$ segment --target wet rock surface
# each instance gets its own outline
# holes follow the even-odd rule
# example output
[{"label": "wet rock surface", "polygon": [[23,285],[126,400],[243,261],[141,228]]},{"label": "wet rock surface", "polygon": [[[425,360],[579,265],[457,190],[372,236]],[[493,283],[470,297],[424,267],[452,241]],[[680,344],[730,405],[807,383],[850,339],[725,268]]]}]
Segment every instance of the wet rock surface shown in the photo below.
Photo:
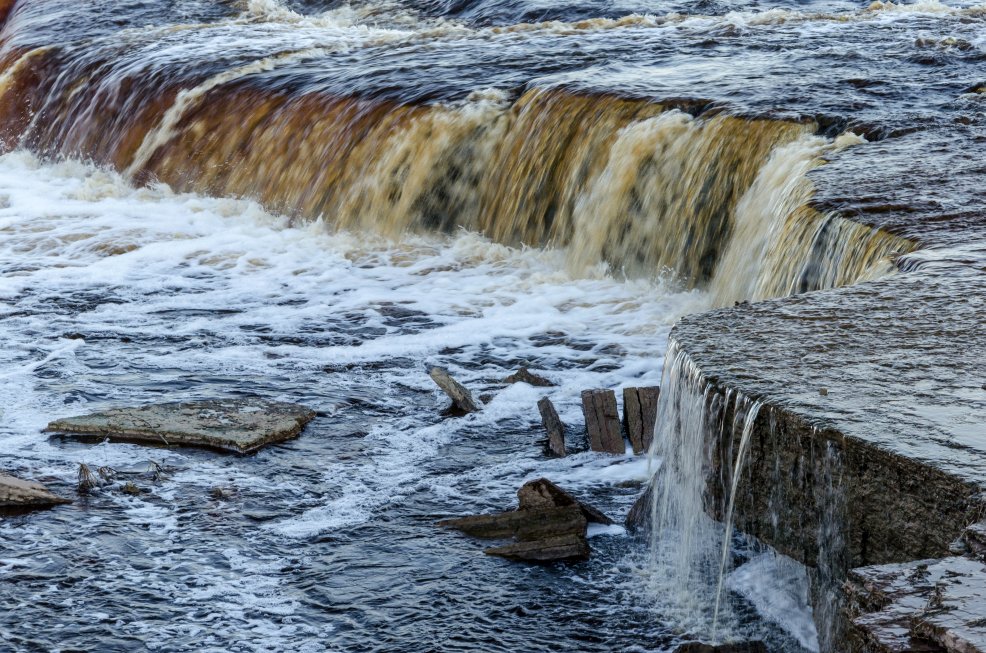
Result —
[{"label": "wet rock surface", "polygon": [[515,373],[505,378],[504,382],[510,384],[521,382],[537,387],[551,387],[557,385],[545,377],[532,373],[527,367],[522,367]]},{"label": "wet rock surface", "polygon": [[598,510],[582,503],[547,479],[538,479],[524,484],[518,492],[519,505],[517,510],[497,514],[479,515],[440,521],[439,526],[455,529],[474,537],[493,539],[515,538],[515,543],[485,549],[487,554],[519,561],[536,562],[575,562],[589,559],[590,551],[586,537],[588,523],[613,524],[611,520]]},{"label": "wet rock surface", "polygon": [[977,653],[986,650],[986,565],[982,561],[960,556],[928,560],[890,565],[866,567],[852,570],[845,586],[848,613],[851,620],[851,645],[853,651],[872,653],[899,653],[913,651],[933,651],[953,653]]},{"label": "wet rock surface", "polygon": [[0,472],[0,515],[48,508],[62,504],[71,503],[70,500],[57,496],[40,483],[25,480]]},{"label": "wet rock surface", "polygon": [[49,423],[45,430],[51,433],[80,437],[94,437],[164,446],[194,446],[241,454],[253,453],[262,447],[296,437],[315,416],[313,411],[300,405],[254,399],[223,399],[195,402],[178,402],[108,410],[75,417],[63,418]]}]

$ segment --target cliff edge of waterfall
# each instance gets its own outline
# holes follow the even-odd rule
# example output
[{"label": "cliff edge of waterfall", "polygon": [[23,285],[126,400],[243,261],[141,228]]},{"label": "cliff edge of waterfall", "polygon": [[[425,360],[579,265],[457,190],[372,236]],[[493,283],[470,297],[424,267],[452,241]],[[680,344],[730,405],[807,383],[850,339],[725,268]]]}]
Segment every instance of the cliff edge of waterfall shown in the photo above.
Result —
[{"label": "cliff edge of waterfall", "polygon": [[[926,129],[866,146],[811,173],[819,191],[813,201],[823,209],[836,209],[894,233],[921,240],[922,248],[900,259],[900,274],[864,283],[712,311],[683,318],[672,331],[672,342],[704,380],[706,410],[716,413],[704,438],[712,463],[706,478],[706,510],[721,520],[726,514],[734,465],[739,472],[731,518],[736,527],[809,566],[814,582],[814,601],[823,650],[842,650],[851,639],[853,650],[880,651],[901,650],[846,633],[844,629],[865,627],[848,620],[840,588],[852,568],[948,557],[965,529],[986,513],[986,385],[981,362],[986,359],[986,230],[981,191],[972,183],[983,167],[968,150],[951,149],[949,170],[935,186],[912,181],[932,177],[931,164],[916,154],[927,148],[939,147],[947,135]],[[731,396],[747,396],[761,402],[748,442],[741,443]],[[967,144],[983,143],[983,129],[962,128]],[[922,642],[922,650],[959,651],[950,644]],[[905,628],[900,641],[911,642]]]}]

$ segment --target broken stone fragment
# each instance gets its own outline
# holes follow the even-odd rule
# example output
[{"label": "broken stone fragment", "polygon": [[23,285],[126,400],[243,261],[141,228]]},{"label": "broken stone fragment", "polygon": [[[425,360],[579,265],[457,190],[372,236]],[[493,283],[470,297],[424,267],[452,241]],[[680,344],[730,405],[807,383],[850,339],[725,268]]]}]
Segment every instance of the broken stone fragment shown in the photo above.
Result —
[{"label": "broken stone fragment", "polygon": [[440,526],[454,528],[474,537],[489,538],[515,538],[516,543],[486,550],[487,554],[532,562],[571,561],[588,559],[590,551],[586,537],[588,521],[611,525],[613,521],[594,508],[586,506],[545,478],[525,483],[518,492],[519,506],[517,510],[497,514],[472,516],[441,521]]},{"label": "broken stone fragment", "polygon": [[586,390],[581,393],[586,429],[590,447],[593,451],[620,454],[625,453],[625,444],[623,439],[615,394],[612,390]]},{"label": "broken stone fragment", "polygon": [[42,484],[17,478],[0,472],[0,514],[7,514],[47,508],[72,502],[70,500],[60,497],[51,492]]},{"label": "broken stone fragment", "polygon": [[559,507],[577,506],[582,512],[588,522],[610,525],[615,522],[595,508],[584,504],[549,480],[544,478],[540,478],[526,483],[518,490],[519,510],[529,510],[553,507]]},{"label": "broken stone fragment", "polygon": [[487,539],[503,539],[514,537],[523,541],[569,533],[586,534],[587,521],[580,508],[574,505],[562,507],[541,507],[533,509],[518,510],[495,514],[471,516],[440,521],[439,526],[456,529],[470,536]]},{"label": "broken stone fragment", "polygon": [[569,534],[532,541],[524,541],[486,549],[483,553],[512,560],[538,563],[561,562],[578,562],[588,560],[590,555],[590,551],[586,538],[573,534]]},{"label": "broken stone fragment", "polygon": [[115,409],[53,421],[46,427],[45,432],[81,437],[90,437],[167,446],[200,446],[240,454],[253,453],[264,446],[294,438],[316,414],[305,406],[255,399],[222,399],[196,402],[179,402]]},{"label": "broken stone fragment", "polygon": [[960,556],[939,559],[865,567],[852,570],[844,587],[848,614],[851,620],[848,636],[851,649],[876,653],[896,653],[902,651],[937,651],[945,653],[984,653],[986,648],[986,565],[981,560]]},{"label": "broken stone fragment", "polygon": [[523,382],[536,387],[551,387],[557,385],[549,380],[541,376],[531,373],[527,367],[521,367],[517,372],[505,378],[504,382],[508,384]]},{"label": "broken stone fragment", "polygon": [[468,389],[452,378],[444,368],[436,367],[432,367],[428,374],[444,393],[452,400],[454,407],[463,413],[475,412],[480,410]]},{"label": "broken stone fragment", "polygon": [[625,388],[623,393],[624,399],[624,412],[623,425],[634,451],[637,456],[648,450],[653,439],[660,393],[660,387],[656,387]]},{"label": "broken stone fragment", "polygon": [[546,396],[538,401],[538,408],[542,419],[542,423],[547,433],[547,439],[545,447],[545,453],[550,456],[563,457],[566,455],[565,439],[564,438],[565,428],[558,415],[551,401]]}]

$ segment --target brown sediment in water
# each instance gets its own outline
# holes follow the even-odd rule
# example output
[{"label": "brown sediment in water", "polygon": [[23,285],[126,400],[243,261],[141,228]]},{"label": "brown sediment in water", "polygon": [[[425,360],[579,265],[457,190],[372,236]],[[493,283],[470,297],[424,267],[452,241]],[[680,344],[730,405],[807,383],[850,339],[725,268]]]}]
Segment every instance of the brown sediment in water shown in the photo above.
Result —
[{"label": "brown sediment in water", "polygon": [[[334,229],[367,230],[392,236],[407,232],[473,230],[504,244],[567,248],[572,265],[579,268],[606,262],[613,270],[633,276],[654,276],[671,269],[685,287],[712,287],[720,305],[839,285],[893,271],[892,258],[913,248],[907,241],[807,209],[812,190],[806,180],[793,184],[787,169],[818,158],[823,144],[813,134],[814,124],[759,118],[734,117],[718,111],[697,117],[653,101],[557,89],[529,89],[514,100],[494,94],[451,104],[410,104],[380,97],[344,96],[265,85],[265,74],[277,67],[319,56],[318,49],[284,53],[207,75],[185,72],[174,80],[160,71],[146,78],[114,72],[112,61],[73,59],[53,48],[8,53],[0,97],[1,137],[7,148],[21,146],[52,156],[80,157],[127,172],[139,184],[159,180],[180,191],[255,199],[270,210],[305,220],[322,219]],[[727,252],[752,246],[764,248],[760,269],[737,271]],[[760,206],[747,195],[791,194],[790,205]],[[759,233],[781,233],[772,242],[746,243]],[[738,228],[752,211],[763,224]],[[741,274],[755,279],[743,287],[732,287]]]}]

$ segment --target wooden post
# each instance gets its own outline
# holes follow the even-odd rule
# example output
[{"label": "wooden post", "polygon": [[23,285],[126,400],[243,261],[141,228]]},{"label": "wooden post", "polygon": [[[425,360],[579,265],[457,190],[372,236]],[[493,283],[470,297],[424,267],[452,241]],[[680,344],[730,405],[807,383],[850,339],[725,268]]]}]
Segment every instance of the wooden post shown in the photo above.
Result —
[{"label": "wooden post", "polygon": [[625,445],[622,435],[620,422],[615,393],[611,390],[586,390],[581,393],[587,433],[590,447],[593,451],[621,454],[625,453]]},{"label": "wooden post", "polygon": [[564,434],[565,434],[565,428],[558,415],[551,401],[546,396],[538,401],[538,407],[542,420],[543,425],[547,433],[548,437],[545,449],[547,455],[558,457],[564,457],[566,453]]},{"label": "wooden post", "polygon": [[660,387],[644,387],[640,388],[624,388],[624,413],[623,424],[635,454],[639,455],[647,451],[653,440],[660,391]]},{"label": "wooden post", "polygon": [[463,386],[449,375],[446,369],[438,367],[433,367],[429,372],[430,376],[434,381],[448,396],[457,408],[465,413],[476,412],[479,408],[473,399],[471,393]]}]

